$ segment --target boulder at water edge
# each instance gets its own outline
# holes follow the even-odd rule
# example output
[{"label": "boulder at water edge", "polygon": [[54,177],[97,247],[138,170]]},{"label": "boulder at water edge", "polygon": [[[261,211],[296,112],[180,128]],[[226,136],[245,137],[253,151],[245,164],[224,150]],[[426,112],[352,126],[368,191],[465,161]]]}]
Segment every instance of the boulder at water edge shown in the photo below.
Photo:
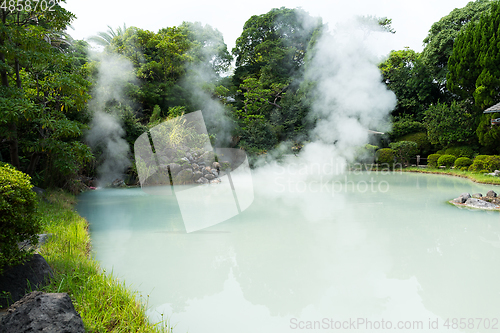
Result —
[{"label": "boulder at water edge", "polygon": [[79,333],[85,333],[83,322],[80,316],[75,310],[70,297],[65,293],[44,293],[39,291],[35,291],[27,295],[15,303],[8,309],[7,314],[0,319],[0,333],[27,332]]},{"label": "boulder at water edge", "polygon": [[0,277],[0,292],[3,292],[8,295],[8,298],[0,298],[0,306],[6,308],[11,304],[18,301],[25,295],[28,290],[35,290],[45,285],[53,275],[51,268],[43,257],[39,254],[34,254],[31,260],[23,264],[18,265],[5,269],[4,273]]},{"label": "boulder at water edge", "polygon": [[467,205],[475,208],[490,209],[494,209],[498,208],[497,205],[494,204],[483,200],[473,198],[469,198],[465,203]]}]

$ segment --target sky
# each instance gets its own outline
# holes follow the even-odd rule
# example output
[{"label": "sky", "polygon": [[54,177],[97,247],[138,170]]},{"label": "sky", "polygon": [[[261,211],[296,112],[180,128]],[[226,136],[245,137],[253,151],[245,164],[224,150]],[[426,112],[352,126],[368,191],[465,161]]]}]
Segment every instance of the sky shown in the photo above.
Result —
[{"label": "sky", "polygon": [[74,30],[69,32],[75,39],[85,39],[101,31],[107,31],[109,26],[116,28],[124,24],[155,32],[162,28],[180,25],[183,21],[198,22],[212,26],[222,32],[229,51],[233,48],[237,37],[241,34],[244,23],[253,15],[263,14],[274,8],[284,7],[291,8],[301,7],[311,15],[321,17],[331,28],[356,15],[368,15],[392,18],[392,25],[397,33],[384,42],[383,52],[388,52],[392,49],[397,50],[407,47],[419,52],[423,49],[422,41],[426,36],[432,24],[455,9],[463,7],[470,1],[466,0],[358,0],[322,0],[289,0],[285,1],[269,0],[240,1],[218,0],[207,1],[203,0],[176,1],[144,0],[139,1],[121,0],[67,0],[63,6],[78,17],[73,23]]}]

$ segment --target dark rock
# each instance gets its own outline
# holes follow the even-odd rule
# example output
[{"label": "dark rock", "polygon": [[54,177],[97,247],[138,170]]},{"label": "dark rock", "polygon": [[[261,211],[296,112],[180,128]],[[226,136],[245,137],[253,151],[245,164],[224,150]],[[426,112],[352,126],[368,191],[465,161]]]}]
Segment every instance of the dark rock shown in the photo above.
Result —
[{"label": "dark rock", "polygon": [[203,184],[208,184],[209,182],[209,180],[204,177],[199,178],[196,182],[196,183]]},{"label": "dark rock", "polygon": [[6,315],[3,316],[0,323],[0,333],[29,332],[81,333],[85,332],[83,322],[80,316],[75,310],[70,297],[65,293],[44,293],[39,291],[35,291],[27,295],[10,307]]},{"label": "dark rock", "polygon": [[213,175],[217,177],[219,174],[219,173],[216,169],[212,169],[211,171]]},{"label": "dark rock", "polygon": [[193,180],[195,180],[195,181],[202,177],[203,175],[203,173],[199,171],[195,171],[193,174]]},{"label": "dark rock", "polygon": [[474,198],[478,199],[482,198],[482,194],[480,193],[474,193],[476,194],[472,194],[472,198]]},{"label": "dark rock", "polygon": [[169,165],[171,174],[174,175],[176,174],[182,169],[180,165],[176,163],[170,163]]},{"label": "dark rock", "polygon": [[203,176],[208,180],[212,180],[216,178],[216,176],[211,173],[207,173],[207,174]]},{"label": "dark rock", "polygon": [[454,203],[457,203],[462,204],[466,202],[466,200],[470,198],[471,197],[469,193],[462,193],[459,197],[453,200]]},{"label": "dark rock", "polygon": [[11,267],[5,269],[4,273],[0,277],[0,293],[5,292],[10,296],[7,298],[0,298],[0,307],[7,307],[11,304],[21,299],[25,294],[31,290],[35,290],[45,285],[53,276],[51,268],[42,256],[38,254],[35,254],[32,259],[25,263]]},{"label": "dark rock", "polygon": [[463,193],[459,196],[463,198],[462,200],[463,200],[464,203],[467,199],[471,198],[471,195],[469,193]]},{"label": "dark rock", "polygon": [[467,205],[476,208],[483,208],[490,209],[497,208],[497,205],[487,202],[483,200],[473,198],[469,198],[465,203]]},{"label": "dark rock", "polygon": [[37,195],[42,196],[44,196],[45,190],[41,188],[35,186],[32,188],[32,192],[33,190]]},{"label": "dark rock", "polygon": [[198,164],[194,163],[192,164],[191,165],[193,169],[194,170],[198,170],[200,168]]},{"label": "dark rock", "polygon": [[486,197],[497,197],[496,191],[495,193],[493,190],[491,190],[487,192]]},{"label": "dark rock", "polygon": [[118,178],[116,179],[112,182],[111,186],[116,188],[117,187],[124,187],[126,186],[123,180]]}]

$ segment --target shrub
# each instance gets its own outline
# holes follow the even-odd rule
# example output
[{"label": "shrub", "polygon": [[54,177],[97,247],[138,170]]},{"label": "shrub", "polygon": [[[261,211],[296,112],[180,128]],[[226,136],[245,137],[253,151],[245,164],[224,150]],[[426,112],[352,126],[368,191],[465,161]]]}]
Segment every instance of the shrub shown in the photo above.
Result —
[{"label": "shrub", "polygon": [[32,249],[18,248],[18,243],[24,241],[29,241],[31,245],[36,245],[38,241],[37,233],[41,231],[41,225],[39,219],[36,214],[37,204],[36,194],[31,189],[32,187],[29,176],[8,165],[0,166],[0,275],[5,267],[21,263],[32,254]]},{"label": "shrub", "polygon": [[386,164],[390,167],[392,167],[394,163],[394,150],[393,150],[389,148],[383,148],[376,151],[376,159],[378,164]]},{"label": "shrub", "polygon": [[417,143],[418,153],[425,155],[431,150],[431,144],[429,140],[428,141],[427,133],[423,132],[419,132],[421,133],[415,133],[403,136],[396,141],[409,141]]},{"label": "shrub", "polygon": [[401,142],[390,143],[390,148],[394,150],[397,161],[406,165],[407,167],[409,164],[410,158],[417,154],[418,152],[417,144],[415,142],[409,141],[399,141]]},{"label": "shrub", "polygon": [[409,118],[397,119],[393,124],[393,127],[389,135],[391,139],[400,138],[406,135],[414,133],[426,132],[426,127],[421,123],[413,120]]},{"label": "shrub", "polygon": [[454,163],[456,159],[456,157],[452,155],[442,155],[438,160],[437,162],[438,166],[444,166],[448,168],[454,165]]},{"label": "shrub", "polygon": [[460,157],[456,159],[454,165],[455,167],[461,169],[465,167],[467,168],[473,163],[471,159],[467,157]]},{"label": "shrub", "polygon": [[453,155],[458,158],[461,157],[465,157],[472,158],[474,154],[474,150],[470,147],[466,146],[461,146],[463,147],[453,147],[446,149],[445,154],[449,155]]},{"label": "shrub", "polygon": [[443,155],[439,154],[432,154],[427,157],[427,161],[428,167],[432,168],[436,168],[437,166],[438,159]]},{"label": "shrub", "polygon": [[355,150],[355,156],[354,160],[357,162],[362,163],[373,163],[376,150],[380,147],[374,145],[366,144],[365,146],[359,147]]},{"label": "shrub", "polygon": [[492,172],[496,170],[500,170],[500,156],[496,155],[478,155],[474,160],[472,164],[469,168],[469,171],[484,172]]}]

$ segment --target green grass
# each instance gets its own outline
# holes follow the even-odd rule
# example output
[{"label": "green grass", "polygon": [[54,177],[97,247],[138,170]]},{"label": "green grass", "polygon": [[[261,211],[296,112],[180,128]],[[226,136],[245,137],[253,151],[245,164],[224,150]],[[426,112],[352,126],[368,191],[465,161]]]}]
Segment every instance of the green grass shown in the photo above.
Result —
[{"label": "green grass", "polygon": [[72,300],[76,310],[81,314],[87,332],[171,332],[166,323],[151,324],[145,314],[146,305],[142,303],[137,293],[130,290],[120,281],[102,270],[96,260],[91,257],[91,246],[87,221],[74,211],[75,197],[62,191],[53,191],[46,195],[49,202],[41,201],[38,209],[42,219],[44,232],[53,234],[49,241],[41,247],[40,253],[47,261],[54,271],[54,278],[48,286],[42,289],[46,292],[61,292],[68,293]]},{"label": "green grass", "polygon": [[500,185],[500,177],[497,177],[488,175],[484,175],[484,173],[457,170],[453,169],[443,169],[425,168],[410,167],[401,169],[404,171],[411,172],[428,173],[449,175],[458,177],[467,178],[475,182],[479,183],[496,185]]}]

